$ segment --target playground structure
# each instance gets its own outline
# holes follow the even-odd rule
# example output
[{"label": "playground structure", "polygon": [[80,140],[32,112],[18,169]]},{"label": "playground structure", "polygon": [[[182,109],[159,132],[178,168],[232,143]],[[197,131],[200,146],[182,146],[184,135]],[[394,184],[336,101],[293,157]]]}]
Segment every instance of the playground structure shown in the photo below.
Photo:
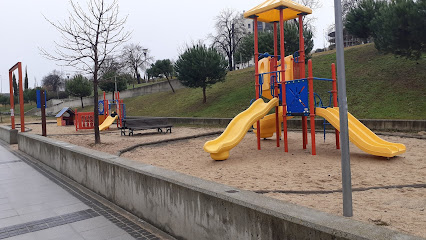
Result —
[{"label": "playground structure", "polygon": [[71,108],[67,107],[65,107],[55,116],[57,119],[57,125],[60,126],[74,125],[75,118],[75,114],[73,110]]},{"label": "playground structure", "polygon": [[[272,1],[268,0],[263,3],[244,13],[244,18],[253,18],[254,34],[255,86],[256,96],[256,101],[246,110],[235,117],[219,137],[205,143],[204,150],[209,153],[214,160],[226,160],[229,156],[229,151],[239,143],[252,125],[256,133],[258,150],[261,150],[260,138],[266,138],[276,134],[276,146],[280,148],[280,137],[283,130],[283,136],[284,152],[288,152],[287,125],[287,120],[295,116],[302,116],[302,127],[303,149],[306,149],[308,142],[307,117],[310,117],[312,155],[316,155],[315,134],[315,116],[317,115],[327,120],[335,128],[336,148],[340,149],[339,132],[340,127],[339,118],[335,67],[332,63],[332,79],[313,77],[312,68],[312,60],[308,60],[308,78],[305,77],[305,52],[303,32],[303,16],[312,13],[311,9],[288,0]],[[385,141],[376,135],[353,116],[348,114],[349,139],[363,151],[376,156],[391,157],[404,153],[406,149],[404,145]],[[299,30],[299,51],[285,58],[284,43],[284,21],[298,18]],[[274,35],[274,55],[258,53],[258,21],[273,23]],[[324,106],[318,94],[314,93],[313,80],[332,82],[332,89],[329,93],[333,103],[331,107],[331,99],[329,106]],[[277,22],[280,27],[280,55],[278,55],[278,37]],[[265,116],[274,106],[276,113]],[[266,105],[262,98],[271,99]],[[259,62],[259,56],[263,58]],[[281,131],[281,122],[283,126]]]},{"label": "playground structure", "polygon": [[[115,100],[107,100],[105,91],[103,94],[103,100],[98,101],[99,124],[99,130],[105,130],[116,121],[117,123],[117,127],[123,127],[123,122],[126,118],[126,108],[124,102],[120,97],[119,92],[115,92]],[[75,122],[76,132],[80,129],[94,129],[94,112],[78,112],[76,108],[75,113]],[[115,106],[115,116],[111,116],[112,112],[110,107]]]}]

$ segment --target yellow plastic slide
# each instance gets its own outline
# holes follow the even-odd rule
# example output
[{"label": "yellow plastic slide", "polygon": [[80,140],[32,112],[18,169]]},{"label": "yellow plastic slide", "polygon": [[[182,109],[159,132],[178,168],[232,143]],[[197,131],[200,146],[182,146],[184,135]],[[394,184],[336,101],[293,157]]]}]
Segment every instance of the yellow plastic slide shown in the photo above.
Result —
[{"label": "yellow plastic slide", "polygon": [[213,140],[209,141],[205,143],[203,149],[211,155],[212,159],[217,160],[226,160],[229,156],[229,151],[239,143],[253,124],[268,113],[270,109],[278,104],[278,98],[273,98],[267,103],[264,102],[263,99],[258,99],[246,110],[237,115],[229,124],[223,133],[217,138]]},{"label": "yellow plastic slide", "polygon": [[[358,120],[352,114],[348,113],[348,118],[349,140],[353,143],[359,148],[365,152],[373,155],[387,157],[393,157],[400,154],[404,153],[406,149],[405,145],[396,143],[392,143],[384,140],[380,138]],[[339,111],[337,107],[335,108],[316,108],[316,115],[324,118],[334,126],[338,131],[340,128]]]},{"label": "yellow plastic slide", "polygon": [[[275,124],[276,118],[275,113],[267,115],[264,118],[260,119],[260,136],[261,138],[265,138],[272,137],[275,132],[276,134],[276,122]],[[279,130],[281,136],[281,127],[283,120],[283,115],[282,117],[283,111],[283,107],[279,105]],[[254,131],[257,135],[257,125],[255,122],[252,127],[256,130]],[[293,116],[287,116],[287,120],[293,118]]]},{"label": "yellow plastic slide", "polygon": [[101,131],[107,129],[110,125],[114,123],[114,122],[118,117],[118,115],[117,115],[114,117],[108,116],[104,121],[99,127],[100,132]]}]

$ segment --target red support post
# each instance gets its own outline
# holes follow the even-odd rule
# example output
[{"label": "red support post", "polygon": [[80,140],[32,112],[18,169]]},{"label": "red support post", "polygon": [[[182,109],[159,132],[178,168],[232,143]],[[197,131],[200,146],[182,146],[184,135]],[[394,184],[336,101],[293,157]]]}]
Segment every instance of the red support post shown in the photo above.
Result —
[{"label": "red support post", "polygon": [[284,24],[283,9],[280,9],[280,40],[281,60],[281,71],[280,69],[281,79],[282,90],[281,97],[282,95],[283,115],[283,122],[284,142],[284,148],[285,152],[288,152],[287,128],[287,119],[286,114],[287,110],[286,97],[285,73],[285,59],[284,38]]},{"label": "red support post", "polygon": [[19,96],[20,112],[21,128],[21,132],[25,132],[25,128],[24,111],[24,104],[23,85],[23,78],[21,62],[18,62],[18,68],[19,84],[18,82],[19,88]]},{"label": "red support post", "polygon": [[309,60],[308,63],[308,75],[309,95],[309,99],[310,117],[311,139],[312,151],[312,155],[316,155],[315,136],[315,120],[314,103],[313,84],[312,62],[312,60]]},{"label": "red support post", "polygon": [[[303,26],[303,16],[301,15],[300,14],[298,18],[299,22],[299,71],[300,69],[299,75],[301,79],[305,78],[305,49],[304,45]],[[308,142],[307,133],[307,118],[306,116],[302,116],[302,125],[303,145],[303,149],[307,149],[306,148]]]},{"label": "red support post", "polygon": [[12,71],[9,71],[9,75],[10,93],[10,102],[11,120],[11,125],[12,129],[15,129],[15,125],[14,108],[14,99],[13,88],[13,84],[12,75],[13,75]]},{"label": "red support post", "polygon": [[[276,73],[277,69],[277,60],[278,50],[277,43],[278,45],[277,28],[277,22],[274,22],[274,26],[273,24],[274,30],[274,51],[273,66],[272,71],[274,71],[275,78],[274,89],[274,97],[277,98],[278,98],[278,74]],[[279,111],[279,106],[277,106],[275,107],[276,127],[276,146],[279,147],[280,147],[280,130]]]},{"label": "red support post", "polygon": [[[332,63],[332,83],[332,87],[333,101],[333,105],[334,107],[338,107],[337,92],[336,74],[335,65],[336,64]],[[336,142],[336,149],[340,149],[339,131],[336,129],[335,128]]]},{"label": "red support post", "polygon": [[[259,99],[260,97],[260,87],[259,80],[258,63],[258,59],[259,55],[258,50],[258,30],[257,26],[258,22],[257,17],[256,15],[254,18],[254,51],[255,71],[255,85],[256,95],[256,99]],[[260,121],[257,121],[257,145],[259,151],[261,149],[260,140]]]}]

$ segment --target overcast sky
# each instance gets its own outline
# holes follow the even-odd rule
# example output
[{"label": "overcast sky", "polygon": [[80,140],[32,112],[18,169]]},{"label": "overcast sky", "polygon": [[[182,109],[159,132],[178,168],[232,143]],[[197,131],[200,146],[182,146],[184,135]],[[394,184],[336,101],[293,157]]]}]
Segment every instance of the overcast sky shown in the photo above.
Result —
[{"label": "overcast sky", "polygon": [[[174,0],[153,1],[139,0],[119,0],[121,17],[129,16],[125,26],[128,31],[133,31],[132,36],[128,43],[137,43],[150,50],[152,55],[156,60],[169,58],[176,60],[180,51],[185,44],[202,39],[206,39],[209,33],[213,33],[215,18],[221,10],[228,8],[240,11],[246,11],[264,1],[262,0],[218,0],[208,1],[182,0],[178,1]],[[53,49],[54,41],[60,41],[60,36],[56,29],[45,20],[43,15],[53,21],[62,21],[69,16],[70,3],[66,0],[16,0],[12,1],[0,0],[0,79],[2,92],[9,92],[8,71],[16,62],[21,61],[24,67],[28,67],[29,87],[34,87],[36,81],[40,86],[42,78],[55,69],[73,75],[73,69],[59,66],[54,62],[43,57],[40,53],[39,48],[43,48],[48,51]],[[312,16],[316,18],[315,23],[314,49],[324,47],[325,39],[324,34],[328,26],[334,22],[333,0],[321,0],[323,6],[319,9],[314,10]],[[82,7],[86,6],[85,1],[80,0]]]}]

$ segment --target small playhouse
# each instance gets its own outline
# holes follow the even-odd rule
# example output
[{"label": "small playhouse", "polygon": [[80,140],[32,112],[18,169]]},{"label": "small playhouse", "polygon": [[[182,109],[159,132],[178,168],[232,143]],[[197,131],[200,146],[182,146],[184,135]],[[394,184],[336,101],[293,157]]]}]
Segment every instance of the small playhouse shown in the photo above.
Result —
[{"label": "small playhouse", "polygon": [[55,116],[57,119],[57,125],[60,126],[74,125],[75,116],[75,112],[70,108],[69,107],[65,107]]}]

